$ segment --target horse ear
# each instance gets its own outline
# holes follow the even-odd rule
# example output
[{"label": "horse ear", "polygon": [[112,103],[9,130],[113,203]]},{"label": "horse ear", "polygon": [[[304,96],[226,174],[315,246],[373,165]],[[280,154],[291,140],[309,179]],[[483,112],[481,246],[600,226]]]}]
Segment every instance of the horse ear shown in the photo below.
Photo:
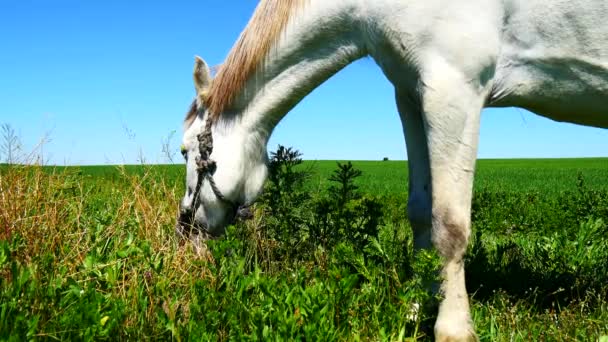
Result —
[{"label": "horse ear", "polygon": [[204,60],[198,56],[195,57],[195,62],[193,74],[195,88],[198,96],[206,97],[205,96],[212,81],[210,69]]}]

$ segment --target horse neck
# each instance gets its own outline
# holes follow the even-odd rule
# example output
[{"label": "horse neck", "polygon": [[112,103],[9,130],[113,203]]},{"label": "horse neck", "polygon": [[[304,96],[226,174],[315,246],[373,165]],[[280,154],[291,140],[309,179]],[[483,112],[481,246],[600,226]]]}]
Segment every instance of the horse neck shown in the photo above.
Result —
[{"label": "horse neck", "polygon": [[244,87],[236,96],[232,111],[239,114],[237,120],[244,130],[255,131],[257,136],[256,140],[266,142],[273,129],[288,111],[315,88],[351,62],[365,55],[366,51],[363,36],[363,25],[360,21],[359,1],[340,1],[310,0],[308,4],[292,16],[283,33],[256,71],[246,82]]}]

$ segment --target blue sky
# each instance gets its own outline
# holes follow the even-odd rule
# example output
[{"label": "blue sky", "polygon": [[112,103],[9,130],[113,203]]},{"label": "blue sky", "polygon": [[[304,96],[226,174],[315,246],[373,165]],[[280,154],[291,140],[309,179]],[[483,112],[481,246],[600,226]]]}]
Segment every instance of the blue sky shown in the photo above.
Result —
[{"label": "blue sky", "polygon": [[[105,164],[138,163],[141,157],[148,163],[163,163],[162,141],[169,139],[174,152],[180,144],[182,119],[194,94],[191,76],[194,55],[200,55],[213,65],[221,63],[253,11],[258,1],[248,0],[151,1],[1,0],[0,5],[0,123],[9,123],[19,134],[27,152],[32,150],[44,136],[48,136],[43,152],[49,164]],[[303,152],[306,159],[406,159],[404,140],[394,102],[392,87],[369,58],[354,63],[333,77],[302,101],[277,127],[269,144],[270,151],[278,144],[292,146]],[[608,130],[557,123],[522,110],[512,109],[486,109],[482,118],[479,158],[608,156]]]}]

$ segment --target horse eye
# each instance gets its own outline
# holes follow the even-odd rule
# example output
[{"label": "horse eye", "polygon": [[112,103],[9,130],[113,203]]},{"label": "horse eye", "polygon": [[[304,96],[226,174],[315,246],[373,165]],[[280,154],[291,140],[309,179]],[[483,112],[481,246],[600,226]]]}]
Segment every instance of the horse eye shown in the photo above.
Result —
[{"label": "horse eye", "polygon": [[186,158],[187,160],[187,150],[185,146],[183,145],[181,145],[180,149],[181,153],[185,160]]}]

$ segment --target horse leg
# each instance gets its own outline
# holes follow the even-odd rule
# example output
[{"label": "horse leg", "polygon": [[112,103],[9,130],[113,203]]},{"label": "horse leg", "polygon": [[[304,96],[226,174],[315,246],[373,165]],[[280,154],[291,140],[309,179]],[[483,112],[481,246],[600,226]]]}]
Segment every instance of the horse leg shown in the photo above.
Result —
[{"label": "horse leg", "polygon": [[410,94],[396,90],[396,97],[397,107],[400,114],[401,120],[406,141],[406,145],[408,157],[408,162],[409,184],[408,189],[409,193],[407,210],[414,237],[414,247],[416,251],[423,249],[427,249],[432,247],[431,236],[431,195],[430,188],[431,182],[429,162],[426,138],[419,102]]},{"label": "horse leg", "polygon": [[446,67],[424,75],[418,95],[420,104],[407,106],[407,101],[398,101],[400,107],[405,107],[405,132],[408,144],[408,158],[410,162],[410,189],[408,213],[414,231],[416,248],[425,248],[431,244],[436,248],[443,261],[441,291],[442,298],[435,326],[435,337],[437,341],[472,341],[476,339],[470,316],[468,298],[465,285],[463,257],[466,250],[470,234],[470,214],[474,168],[476,159],[480,112],[484,102],[484,95],[479,88],[471,86],[464,76],[458,72]]},{"label": "horse leg", "polygon": [[[415,98],[412,98],[410,93],[396,90],[396,101],[406,139],[406,145],[408,158],[409,190],[407,213],[412,228],[414,239],[414,249],[416,253],[420,250],[432,248],[431,235],[431,204],[430,181],[430,172],[424,125],[418,103]],[[421,308],[422,303],[414,302],[406,318],[409,320],[416,320]],[[431,289],[435,294],[438,290],[437,284],[433,284]]]}]

